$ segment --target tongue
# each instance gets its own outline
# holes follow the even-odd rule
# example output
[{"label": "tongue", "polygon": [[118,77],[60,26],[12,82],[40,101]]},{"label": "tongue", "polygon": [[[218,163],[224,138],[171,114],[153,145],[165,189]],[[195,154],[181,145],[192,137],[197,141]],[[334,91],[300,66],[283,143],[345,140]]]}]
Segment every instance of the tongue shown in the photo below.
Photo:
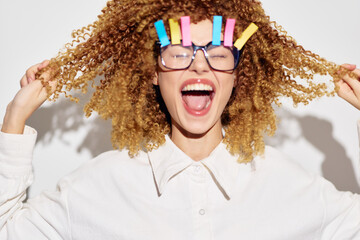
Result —
[{"label": "tongue", "polygon": [[198,111],[205,109],[205,108],[207,104],[210,100],[210,96],[208,95],[194,95],[188,94],[190,95],[183,95],[183,99],[187,106],[192,109]]}]

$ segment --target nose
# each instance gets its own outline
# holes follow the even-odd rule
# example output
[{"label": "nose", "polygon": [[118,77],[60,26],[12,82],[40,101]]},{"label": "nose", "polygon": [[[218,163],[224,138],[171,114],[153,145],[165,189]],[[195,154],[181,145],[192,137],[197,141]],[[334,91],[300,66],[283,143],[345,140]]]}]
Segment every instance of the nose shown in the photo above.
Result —
[{"label": "nose", "polygon": [[210,70],[210,67],[207,61],[204,53],[203,50],[199,49],[198,49],[196,53],[193,61],[189,68],[190,71],[195,71],[199,73],[204,72],[206,72]]}]

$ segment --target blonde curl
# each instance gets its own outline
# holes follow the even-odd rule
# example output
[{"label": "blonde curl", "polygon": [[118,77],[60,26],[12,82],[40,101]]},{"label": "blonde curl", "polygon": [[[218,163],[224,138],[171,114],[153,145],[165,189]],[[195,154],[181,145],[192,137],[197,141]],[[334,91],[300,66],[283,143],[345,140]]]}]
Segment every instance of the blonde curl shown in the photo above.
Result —
[{"label": "blonde curl", "polygon": [[[253,0],[197,0],[193,1],[182,0],[111,0],[107,4],[96,22],[73,32],[74,40],[50,62],[48,69],[53,69],[52,76],[58,83],[57,88],[51,99],[56,100],[61,92],[72,100],[77,101],[69,92],[77,89],[86,93],[90,83],[95,90],[91,98],[84,108],[85,114],[89,117],[95,110],[103,119],[112,119],[112,141],[114,148],[128,149],[130,156],[135,156],[141,148],[150,151],[157,148],[165,142],[165,134],[170,133],[171,127],[169,116],[158,89],[152,83],[157,67],[158,52],[154,46],[157,38],[153,23],[162,18],[166,23],[169,18],[178,18],[188,14],[194,23],[206,19],[211,19],[215,15],[236,19],[235,37],[239,37],[241,33],[252,21],[260,28],[245,45],[242,57],[236,73],[236,86],[222,116],[222,120],[226,133],[224,140],[230,152],[239,156],[239,162],[250,162],[254,155],[264,153],[264,134],[273,135],[276,129],[276,118],[272,104],[281,105],[279,98],[283,96],[291,98],[295,105],[300,103],[307,104],[313,99],[326,95],[334,95],[335,90],[330,80],[328,84],[312,82],[314,75],[328,75],[332,82],[340,80],[340,67],[305,49],[289,36],[285,30],[266,15],[259,1]],[[93,80],[99,75],[103,79],[96,85]],[[299,77],[306,81],[304,85],[294,79]]]}]

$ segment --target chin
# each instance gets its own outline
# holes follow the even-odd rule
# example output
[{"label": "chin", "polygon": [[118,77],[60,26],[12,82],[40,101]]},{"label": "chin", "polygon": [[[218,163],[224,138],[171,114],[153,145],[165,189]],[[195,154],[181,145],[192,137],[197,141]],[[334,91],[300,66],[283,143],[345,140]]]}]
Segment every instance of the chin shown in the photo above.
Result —
[{"label": "chin", "polygon": [[200,136],[204,135],[210,131],[219,121],[211,122],[195,120],[196,121],[187,121],[183,124],[181,124],[182,126],[177,125],[176,127],[185,135],[196,135]]}]

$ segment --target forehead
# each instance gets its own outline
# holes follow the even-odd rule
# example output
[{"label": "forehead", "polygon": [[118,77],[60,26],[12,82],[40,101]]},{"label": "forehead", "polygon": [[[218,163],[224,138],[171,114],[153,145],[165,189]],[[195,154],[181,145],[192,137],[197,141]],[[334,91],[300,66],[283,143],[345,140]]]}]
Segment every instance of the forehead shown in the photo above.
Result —
[{"label": "forehead", "polygon": [[192,22],[190,26],[191,30],[191,39],[194,44],[199,45],[205,45],[211,41],[212,41],[212,37],[213,25],[211,20],[207,19],[205,20],[203,20],[195,24],[193,23]]}]

